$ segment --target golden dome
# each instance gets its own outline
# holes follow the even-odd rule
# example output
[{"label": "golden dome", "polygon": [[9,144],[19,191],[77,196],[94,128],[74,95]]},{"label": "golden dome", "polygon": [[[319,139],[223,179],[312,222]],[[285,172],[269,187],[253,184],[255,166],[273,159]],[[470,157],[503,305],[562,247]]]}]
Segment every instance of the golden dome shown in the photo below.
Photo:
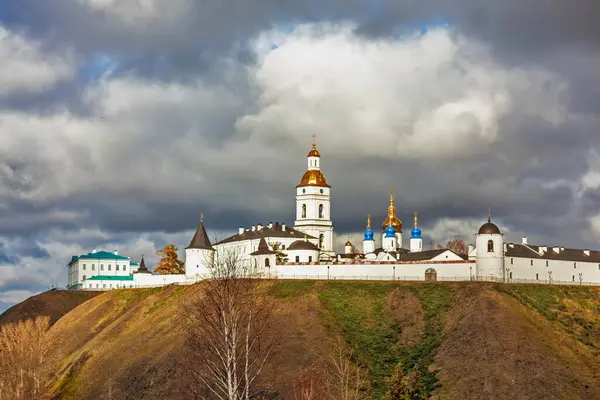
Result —
[{"label": "golden dome", "polygon": [[320,157],[320,154],[318,150],[317,151],[316,146],[314,143],[313,146],[311,150],[309,152],[307,156],[308,157]]},{"label": "golden dome", "polygon": [[313,135],[313,140],[312,147],[307,156],[308,157],[320,157],[320,154],[316,147],[315,135]]},{"label": "golden dome", "polygon": [[324,187],[331,187],[326,183],[326,179],[323,173],[319,170],[307,170],[304,174],[299,185],[297,187],[309,186]]},{"label": "golden dome", "polygon": [[390,203],[388,209],[388,215],[382,224],[382,232],[391,224],[394,228],[397,233],[402,233],[402,223],[400,219],[396,217],[396,208],[394,203],[393,190],[391,187],[390,192],[390,197],[389,201]]},{"label": "golden dome", "polygon": [[352,246],[352,245],[350,241],[347,241],[345,244],[345,246]]}]

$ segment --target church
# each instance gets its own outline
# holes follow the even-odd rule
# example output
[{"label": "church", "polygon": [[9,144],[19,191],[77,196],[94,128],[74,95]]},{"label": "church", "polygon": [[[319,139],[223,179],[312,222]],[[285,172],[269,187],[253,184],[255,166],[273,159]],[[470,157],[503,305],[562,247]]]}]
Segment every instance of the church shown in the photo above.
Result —
[{"label": "church", "polygon": [[362,245],[355,246],[348,240],[345,244],[343,253],[339,254],[334,251],[334,226],[331,216],[331,189],[321,168],[321,156],[314,140],[307,156],[307,168],[296,187],[295,219],[293,227],[279,222],[253,225],[249,228],[239,227],[237,234],[211,244],[202,217],[197,229],[185,251],[185,274],[173,275],[154,275],[146,268],[142,258],[139,266],[116,252],[94,252],[80,256],[73,256],[69,266],[69,288],[103,290],[121,287],[145,287],[172,284],[190,284],[209,277],[226,260],[234,260],[242,272],[256,277],[287,279],[419,280],[524,282],[554,284],[600,284],[600,251],[528,244],[526,237],[519,243],[505,243],[503,234],[488,214],[488,219],[475,234],[475,245],[469,245],[468,254],[458,254],[448,249],[425,250],[416,211],[407,242],[403,236],[403,224],[397,216],[393,190],[390,190],[387,217],[378,225],[372,225],[371,216],[367,215]]}]

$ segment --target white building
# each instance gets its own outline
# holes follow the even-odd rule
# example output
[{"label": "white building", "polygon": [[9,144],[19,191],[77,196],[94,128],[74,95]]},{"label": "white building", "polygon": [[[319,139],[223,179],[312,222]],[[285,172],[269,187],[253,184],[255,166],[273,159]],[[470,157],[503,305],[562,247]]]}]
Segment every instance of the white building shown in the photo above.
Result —
[{"label": "white building", "polygon": [[296,188],[295,223],[293,229],[282,223],[257,224],[247,229],[240,227],[237,234],[211,245],[202,219],[190,243],[185,250],[185,274],[173,275],[153,275],[145,266],[143,258],[139,266],[116,252],[94,251],[86,255],[74,256],[69,264],[69,289],[105,289],[192,283],[214,274],[215,266],[227,256],[248,272],[270,278],[429,280],[484,280],[489,281],[588,284],[600,284],[600,251],[569,249],[559,246],[529,245],[525,237],[521,244],[504,243],[504,236],[488,215],[488,221],[483,224],[475,236],[475,246],[469,246],[468,254],[457,254],[448,249],[424,250],[421,230],[416,212],[407,249],[403,246],[402,223],[397,216],[392,189],[390,193],[387,216],[381,225],[381,240],[378,248],[369,213],[361,252],[348,239],[343,254],[336,254],[333,249],[334,237],[331,209],[331,188],[320,168],[320,154],[314,142],[308,154],[308,167]]}]

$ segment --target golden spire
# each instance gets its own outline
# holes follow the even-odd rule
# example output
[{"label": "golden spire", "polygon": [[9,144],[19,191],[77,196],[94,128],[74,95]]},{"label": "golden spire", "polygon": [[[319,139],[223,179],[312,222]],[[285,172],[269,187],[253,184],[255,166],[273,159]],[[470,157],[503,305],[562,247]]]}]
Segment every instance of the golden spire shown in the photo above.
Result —
[{"label": "golden spire", "polygon": [[347,235],[348,239],[346,243],[345,242],[345,246],[352,246],[351,242],[350,241],[350,234],[348,233]]},{"label": "golden spire", "polygon": [[313,139],[312,146],[311,150],[309,152],[307,157],[320,157],[320,154],[316,147],[316,137],[317,136],[313,135]]},{"label": "golden spire", "polygon": [[396,208],[394,202],[394,188],[390,186],[390,195],[388,211],[386,220],[382,223],[382,231],[384,231],[387,226],[391,225],[395,228],[396,232],[402,233],[402,222],[397,218],[396,213]]},{"label": "golden spire", "polygon": [[369,212],[367,215],[367,224],[366,229],[371,229],[371,215]]},{"label": "golden spire", "polygon": [[204,216],[202,212],[200,215],[200,223],[203,223],[203,218]]},{"label": "golden spire", "polygon": [[488,222],[491,222],[491,208],[488,208]]},{"label": "golden spire", "polygon": [[418,216],[416,210],[414,213],[414,227],[417,228],[418,226]]}]

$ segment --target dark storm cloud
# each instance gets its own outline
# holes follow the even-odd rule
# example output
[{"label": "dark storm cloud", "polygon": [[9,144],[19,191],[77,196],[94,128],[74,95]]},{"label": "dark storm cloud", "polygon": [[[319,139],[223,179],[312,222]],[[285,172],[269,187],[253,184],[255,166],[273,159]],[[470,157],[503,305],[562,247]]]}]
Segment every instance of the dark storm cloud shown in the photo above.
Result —
[{"label": "dark storm cloud", "polygon": [[[57,277],[64,279],[64,264],[70,256],[98,246],[128,243],[145,235],[146,242],[130,248],[137,253],[166,243],[166,235],[195,229],[201,211],[211,232],[235,232],[238,226],[277,221],[294,224],[295,187],[306,167],[304,158],[313,132],[321,136],[320,127],[283,134],[294,122],[293,110],[257,138],[255,125],[244,129],[243,116],[261,114],[273,93],[264,94],[253,71],[258,59],[247,40],[274,26],[291,26],[304,21],[357,21],[357,35],[371,39],[384,38],[445,21],[458,32],[482,40],[496,57],[496,64],[515,69],[545,69],[556,73],[568,86],[564,113],[555,124],[539,116],[553,113],[552,106],[527,116],[510,113],[499,120],[498,136],[483,145],[457,137],[466,154],[445,157],[344,153],[343,148],[353,149],[352,137],[341,128],[318,138],[327,180],[333,186],[332,213],[337,233],[362,231],[369,211],[377,227],[385,217],[390,186],[395,186],[396,204],[407,233],[412,223],[412,213],[418,210],[426,237],[441,219],[485,221],[488,207],[492,207],[494,218],[513,231],[573,246],[595,246],[580,237],[600,204],[600,196],[595,188],[585,191],[576,210],[574,193],[589,168],[588,150],[600,148],[599,124],[600,84],[600,24],[596,23],[600,4],[594,0],[550,1],[541,6],[515,0],[482,4],[475,1],[289,1],[172,2],[168,13],[133,22],[104,10],[95,10],[78,0],[22,1],[2,4],[0,20],[7,27],[41,42],[44,52],[74,52],[75,76],[38,93],[16,92],[0,100],[0,111],[24,114],[23,120],[48,117],[54,125],[43,119],[31,133],[15,123],[10,135],[28,134],[28,141],[0,141],[0,235],[13,239],[7,252],[0,252],[0,264],[17,263],[28,257],[43,266],[52,264]],[[15,275],[0,291],[44,289],[35,276]],[[106,96],[87,92],[112,68]],[[423,145],[444,153],[448,144],[435,141]],[[63,109],[76,121],[51,118]],[[78,229],[98,229],[102,234],[83,234]],[[188,237],[176,237],[181,248],[187,244]],[[372,142],[363,149],[372,151],[380,142]],[[260,128],[271,122],[260,118],[256,123]],[[401,104],[385,105],[402,113]],[[191,6],[177,15],[180,4]]]}]

